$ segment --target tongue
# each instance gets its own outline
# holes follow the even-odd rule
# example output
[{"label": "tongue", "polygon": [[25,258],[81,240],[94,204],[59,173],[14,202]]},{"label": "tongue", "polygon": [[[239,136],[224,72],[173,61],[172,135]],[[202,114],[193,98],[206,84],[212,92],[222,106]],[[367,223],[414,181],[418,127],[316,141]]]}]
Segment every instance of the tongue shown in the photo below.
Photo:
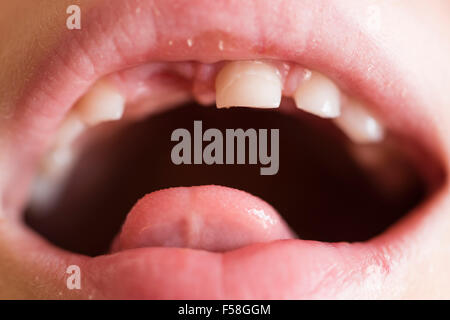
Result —
[{"label": "tongue", "polygon": [[167,189],[151,193],[139,200],[128,215],[120,233],[113,244],[112,251],[120,251],[128,249],[147,247],[178,247],[198,249],[213,251],[228,251],[254,243],[294,238],[294,234],[276,211],[268,204],[262,200],[245,192],[230,188],[217,186],[198,186],[196,187],[183,187]]}]

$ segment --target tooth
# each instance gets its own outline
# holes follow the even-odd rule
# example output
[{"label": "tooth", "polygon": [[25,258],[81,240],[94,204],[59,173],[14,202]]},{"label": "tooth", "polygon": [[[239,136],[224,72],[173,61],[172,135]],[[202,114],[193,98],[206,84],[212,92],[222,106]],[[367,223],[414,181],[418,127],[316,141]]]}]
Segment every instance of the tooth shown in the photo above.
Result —
[{"label": "tooth", "polygon": [[341,116],[334,120],[338,127],[353,141],[361,144],[379,142],[384,138],[384,128],[380,123],[367,109],[361,102],[354,100],[350,100],[342,106]]},{"label": "tooth", "polygon": [[66,146],[59,146],[54,148],[48,153],[43,158],[39,172],[34,179],[31,194],[31,205],[38,210],[42,209],[43,210],[47,209],[57,198],[63,187],[67,177],[74,162],[75,155],[72,147]]},{"label": "tooth", "polygon": [[49,177],[36,176],[33,181],[30,200],[30,205],[34,210],[33,212],[35,215],[37,210],[40,215],[44,214],[51,206],[55,201],[61,191],[61,186],[58,182],[48,178]]},{"label": "tooth", "polygon": [[55,148],[46,155],[45,156],[42,163],[42,167],[40,173],[49,176],[58,176],[62,173],[66,172],[73,162],[74,156],[72,148],[65,146]]},{"label": "tooth", "polygon": [[331,80],[321,74],[316,72],[312,72],[310,78],[301,83],[294,94],[294,99],[298,108],[324,118],[335,118],[339,116],[340,112],[340,90]]},{"label": "tooth", "polygon": [[56,135],[55,144],[57,146],[67,146],[71,144],[86,128],[85,124],[80,118],[77,112],[70,112],[63,121]]},{"label": "tooth", "polygon": [[276,108],[280,106],[282,91],[282,83],[280,74],[277,68],[267,63],[259,61],[235,61],[227,64],[219,73],[216,78],[216,103],[218,108],[232,107],[237,106],[263,108]]},{"label": "tooth", "polygon": [[75,107],[76,112],[79,114],[81,119],[89,125],[93,126],[106,121],[119,120],[122,116],[124,111],[125,101],[124,97],[111,85],[103,81],[99,81],[82,97]]}]

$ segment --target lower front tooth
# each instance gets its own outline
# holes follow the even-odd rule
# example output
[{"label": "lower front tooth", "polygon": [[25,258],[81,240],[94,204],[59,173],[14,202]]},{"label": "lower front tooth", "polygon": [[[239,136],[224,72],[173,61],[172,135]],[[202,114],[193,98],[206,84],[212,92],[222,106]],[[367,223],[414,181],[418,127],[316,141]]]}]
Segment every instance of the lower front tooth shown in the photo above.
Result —
[{"label": "lower front tooth", "polygon": [[310,78],[302,82],[294,94],[294,99],[298,108],[324,118],[335,118],[339,116],[340,112],[340,90],[332,81],[321,74],[316,72],[312,72]]},{"label": "lower front tooth", "polygon": [[355,100],[349,100],[342,106],[341,115],[334,120],[338,127],[353,141],[361,144],[379,142],[384,138],[384,128],[381,124],[368,110],[363,104]]},{"label": "lower front tooth", "polygon": [[278,108],[281,102],[282,90],[282,83],[280,74],[277,68],[267,63],[260,61],[237,61],[228,63],[219,73],[216,78],[216,103],[218,108],[222,108],[239,106],[244,107],[269,108]]},{"label": "lower front tooth", "polygon": [[124,111],[125,101],[124,97],[110,84],[100,80],[82,97],[75,107],[76,112],[79,114],[81,119],[89,125],[93,126],[106,121],[119,120],[122,116]]}]

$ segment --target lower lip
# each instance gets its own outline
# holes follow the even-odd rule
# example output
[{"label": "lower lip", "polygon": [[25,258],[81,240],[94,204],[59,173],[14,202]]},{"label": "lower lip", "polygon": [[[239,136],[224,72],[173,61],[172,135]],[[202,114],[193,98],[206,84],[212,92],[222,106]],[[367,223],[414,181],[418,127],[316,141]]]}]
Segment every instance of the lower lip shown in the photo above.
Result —
[{"label": "lower lip", "polygon": [[383,256],[373,252],[383,252],[370,245],[329,244],[298,240],[282,240],[264,244],[255,244],[231,252],[221,253],[175,248],[145,248],[128,250],[115,254],[98,257],[88,261],[81,269],[93,280],[91,284],[106,297],[116,299],[273,299],[331,298],[337,293],[352,296],[349,291],[357,287],[365,286],[370,291],[369,283],[380,283],[389,271],[389,265]]},{"label": "lower lip", "polygon": [[383,247],[374,243],[360,244],[330,244],[312,241],[296,240],[281,240],[268,243],[250,245],[237,250],[221,253],[179,248],[143,248],[127,250],[118,253],[87,259],[80,266],[81,270],[90,279],[85,287],[100,297],[110,299],[302,299],[371,296],[379,295],[379,284],[394,272],[395,257],[387,255]]}]

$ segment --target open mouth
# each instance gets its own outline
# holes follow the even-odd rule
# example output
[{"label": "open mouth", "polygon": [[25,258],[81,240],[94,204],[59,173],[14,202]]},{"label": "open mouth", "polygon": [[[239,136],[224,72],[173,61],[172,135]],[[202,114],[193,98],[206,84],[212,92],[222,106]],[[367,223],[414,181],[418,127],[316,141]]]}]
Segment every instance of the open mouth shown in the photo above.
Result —
[{"label": "open mouth", "polygon": [[[221,8],[220,4],[207,3],[214,15],[202,16],[195,11],[196,5],[206,5],[203,0],[166,12],[167,8],[143,0],[91,8],[82,33],[70,33],[43,66],[41,76],[32,81],[8,129],[16,133],[6,165],[10,168],[2,186],[5,214],[20,219],[10,232],[36,269],[50,278],[61,277],[67,265],[79,265],[84,275],[83,290],[66,292],[65,284],[47,289],[48,295],[90,298],[276,298],[377,297],[383,285],[403,272],[410,253],[417,250],[423,220],[433,215],[446,176],[439,139],[425,110],[412,94],[401,70],[368,38],[360,37],[357,43],[347,37],[354,22],[341,7],[326,12],[321,1],[308,9],[315,21],[326,16],[330,21],[319,27],[305,15],[301,30],[290,12],[302,12],[302,3],[291,3],[299,8],[279,8],[287,19],[280,26],[262,5],[254,9],[259,19],[249,17],[246,6]],[[249,148],[242,163],[225,164],[226,152],[213,163],[194,164],[194,150],[189,164],[175,164],[170,156],[176,143],[171,137],[175,129],[184,128],[194,134],[195,121],[202,120],[203,130],[214,129],[225,137],[227,129],[279,129],[279,157],[276,170],[264,175],[261,170],[270,164],[252,164]],[[209,142],[201,142],[202,154]]]},{"label": "open mouth", "polygon": [[[32,205],[27,215],[29,224],[60,246],[82,254],[97,255],[109,250],[113,237],[117,234],[129,211],[137,200],[154,191],[175,187],[217,185],[243,190],[262,199],[272,205],[295,233],[302,239],[336,242],[344,241],[351,242],[368,240],[383,231],[425,198],[427,191],[425,182],[403,155],[387,141],[366,145],[357,145],[347,139],[330,120],[321,120],[294,109],[285,101],[282,106],[286,111],[261,111],[246,109],[216,110],[214,106],[185,105],[167,112],[139,120],[134,120],[113,130],[113,126],[121,123],[110,123],[86,133],[84,147],[77,146],[80,159],[68,169],[66,163],[60,168],[55,162],[37,178]],[[280,131],[280,168],[275,175],[260,175],[258,166],[249,164],[221,165],[217,164],[175,165],[170,158],[175,142],[171,142],[171,133],[178,128],[190,128],[193,133],[193,122],[202,118],[204,132],[207,125],[223,132],[228,128],[269,128],[275,124]],[[187,219],[201,209],[189,208],[190,201],[183,202],[173,189],[176,210],[184,211]],[[159,210],[166,225],[170,218],[169,207],[152,209]],[[232,213],[224,212],[227,216],[218,221],[221,225],[214,233],[222,236],[221,228]],[[218,215],[215,209],[207,206],[204,219]],[[166,230],[167,240],[177,239],[179,231]],[[54,174],[63,170],[64,181],[52,180]],[[229,237],[232,242],[240,236],[230,231]],[[235,225],[234,230],[241,234],[250,234]],[[157,221],[145,221],[145,228]],[[85,238],[78,236],[85,232],[92,235]],[[230,249],[240,244],[232,243]],[[214,198],[208,201],[222,202]],[[221,195],[220,188],[215,195]],[[171,201],[168,195],[165,201]]]}]

